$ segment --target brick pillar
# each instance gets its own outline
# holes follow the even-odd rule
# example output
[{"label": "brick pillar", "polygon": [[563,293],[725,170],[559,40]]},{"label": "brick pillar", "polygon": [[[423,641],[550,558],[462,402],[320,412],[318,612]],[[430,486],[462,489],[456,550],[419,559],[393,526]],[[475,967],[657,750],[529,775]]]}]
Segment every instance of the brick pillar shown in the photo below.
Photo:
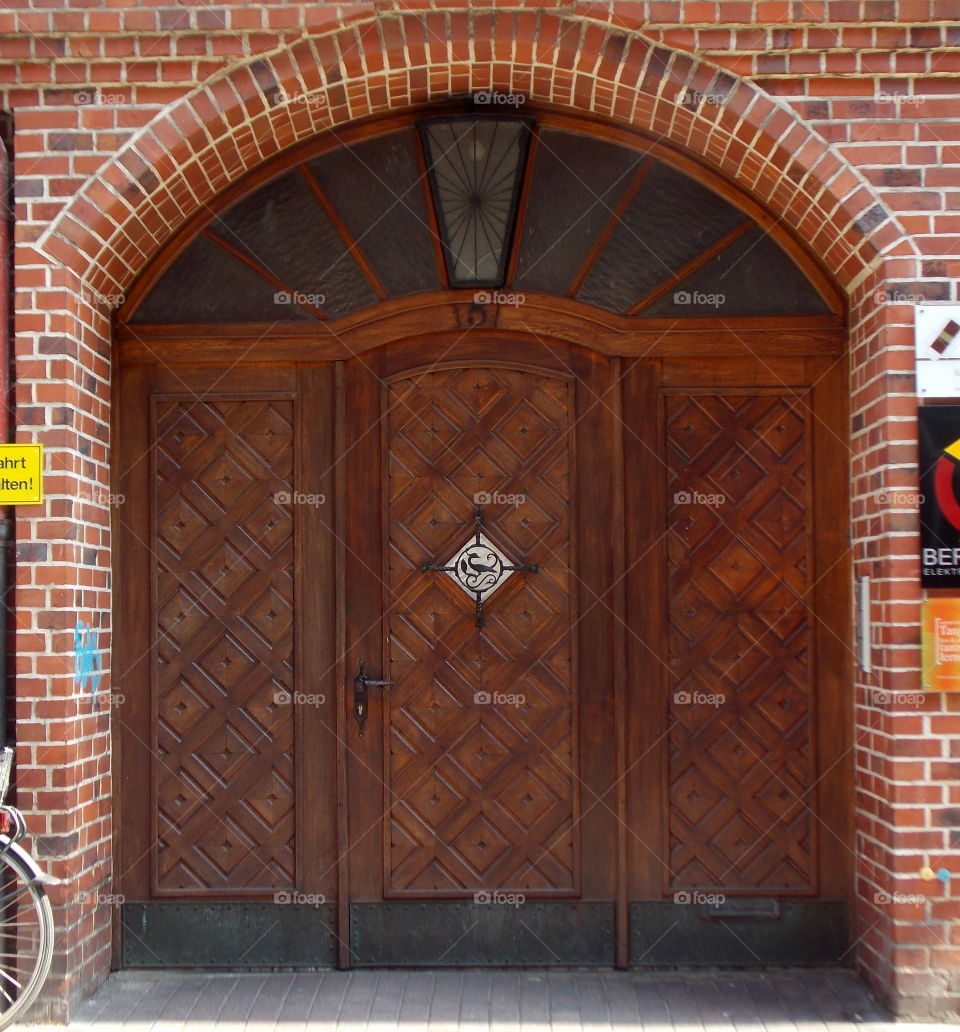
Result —
[{"label": "brick pillar", "polygon": [[37,1009],[38,1018],[66,1021],[73,1005],[107,975],[110,958],[111,913],[107,900],[111,875],[111,794],[109,662],[110,647],[109,390],[109,321],[101,305],[86,293],[77,275],[49,265],[23,242],[18,247],[18,282],[15,348],[16,374],[17,442],[38,441],[45,445],[45,504],[18,508],[16,523],[16,801],[28,814],[31,847],[42,865],[65,883],[51,891],[58,937],[53,970]]},{"label": "brick pillar", "polygon": [[[960,766],[960,697],[920,692],[918,519],[916,498],[918,482],[913,313],[911,306],[891,304],[887,298],[903,292],[901,274],[913,270],[912,259],[889,262],[860,285],[852,310],[853,534],[856,575],[872,577],[873,673],[857,675],[855,692],[856,835],[857,873],[854,935],[857,966],[896,1013],[905,1017],[934,1018],[955,1014],[960,1001],[960,900],[960,833],[960,791],[956,784]],[[945,883],[929,873],[944,869],[953,872],[953,881]]]}]

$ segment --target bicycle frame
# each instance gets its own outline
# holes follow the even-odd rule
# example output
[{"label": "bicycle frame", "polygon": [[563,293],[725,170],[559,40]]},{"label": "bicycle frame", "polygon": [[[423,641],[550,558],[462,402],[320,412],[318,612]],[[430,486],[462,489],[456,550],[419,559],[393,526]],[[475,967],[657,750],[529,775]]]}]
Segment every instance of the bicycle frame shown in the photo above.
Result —
[{"label": "bicycle frame", "polygon": [[9,789],[14,753],[11,747],[4,747],[0,755],[0,856],[8,851],[15,853],[32,875],[32,881],[47,886],[62,884],[61,880],[44,872],[30,854],[18,844],[27,832],[25,818],[19,809],[4,802]]},{"label": "bicycle frame", "polygon": [[33,881],[44,886],[59,885],[61,880],[43,871],[31,855],[15,841],[11,840],[5,836],[0,835],[0,853],[12,852],[31,873]]}]

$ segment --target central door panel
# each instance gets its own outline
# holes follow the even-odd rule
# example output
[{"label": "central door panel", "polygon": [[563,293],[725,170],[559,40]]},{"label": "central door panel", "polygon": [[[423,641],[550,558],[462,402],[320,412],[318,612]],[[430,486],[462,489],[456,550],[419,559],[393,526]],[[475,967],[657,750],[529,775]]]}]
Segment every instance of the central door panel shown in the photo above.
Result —
[{"label": "central door panel", "polygon": [[[574,349],[525,341],[471,341],[456,347],[412,344],[347,365],[344,451],[351,470],[345,481],[345,674],[353,679],[363,658],[367,676],[396,684],[372,689],[363,732],[348,705],[345,765],[348,800],[349,963],[356,965],[613,963],[615,842],[611,582],[611,478],[609,466],[580,458],[605,454],[611,413],[599,400],[610,387],[610,362]],[[482,550],[473,556],[497,584],[477,599],[451,572],[463,548],[481,540]]]},{"label": "central door panel", "polygon": [[[385,699],[387,725],[386,778],[392,797],[387,816],[384,882],[387,895],[445,896],[496,888],[570,894],[577,890],[576,685],[570,500],[573,390],[568,378],[515,369],[471,366],[426,372],[394,380],[387,389],[388,536],[387,553],[389,675],[398,685]],[[540,570],[514,572],[483,599],[483,628],[477,626],[476,601],[452,576],[422,567],[445,564],[475,536],[476,511],[482,515],[484,536],[512,563],[532,560]]]}]

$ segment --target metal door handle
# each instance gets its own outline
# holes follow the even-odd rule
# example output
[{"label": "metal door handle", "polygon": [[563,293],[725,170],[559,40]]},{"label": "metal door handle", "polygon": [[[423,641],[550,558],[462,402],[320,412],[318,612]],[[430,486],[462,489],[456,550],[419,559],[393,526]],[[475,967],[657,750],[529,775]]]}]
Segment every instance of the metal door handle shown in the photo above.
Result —
[{"label": "metal door handle", "polygon": [[354,680],[354,715],[359,726],[359,736],[363,736],[365,723],[368,715],[368,705],[369,693],[368,689],[372,686],[389,690],[396,682],[385,680],[379,680],[368,678],[364,672],[364,660],[362,657],[359,662],[359,671]]}]

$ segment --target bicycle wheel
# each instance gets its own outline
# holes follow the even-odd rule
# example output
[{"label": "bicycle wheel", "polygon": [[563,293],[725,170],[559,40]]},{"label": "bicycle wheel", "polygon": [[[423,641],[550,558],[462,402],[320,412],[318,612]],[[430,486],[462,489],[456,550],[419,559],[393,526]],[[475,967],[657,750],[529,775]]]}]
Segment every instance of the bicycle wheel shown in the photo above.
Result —
[{"label": "bicycle wheel", "polygon": [[53,953],[54,929],[52,907],[44,889],[15,847],[8,847],[4,838],[0,837],[0,848],[6,848],[0,855],[0,1030],[23,1017],[40,990],[49,971]]}]

